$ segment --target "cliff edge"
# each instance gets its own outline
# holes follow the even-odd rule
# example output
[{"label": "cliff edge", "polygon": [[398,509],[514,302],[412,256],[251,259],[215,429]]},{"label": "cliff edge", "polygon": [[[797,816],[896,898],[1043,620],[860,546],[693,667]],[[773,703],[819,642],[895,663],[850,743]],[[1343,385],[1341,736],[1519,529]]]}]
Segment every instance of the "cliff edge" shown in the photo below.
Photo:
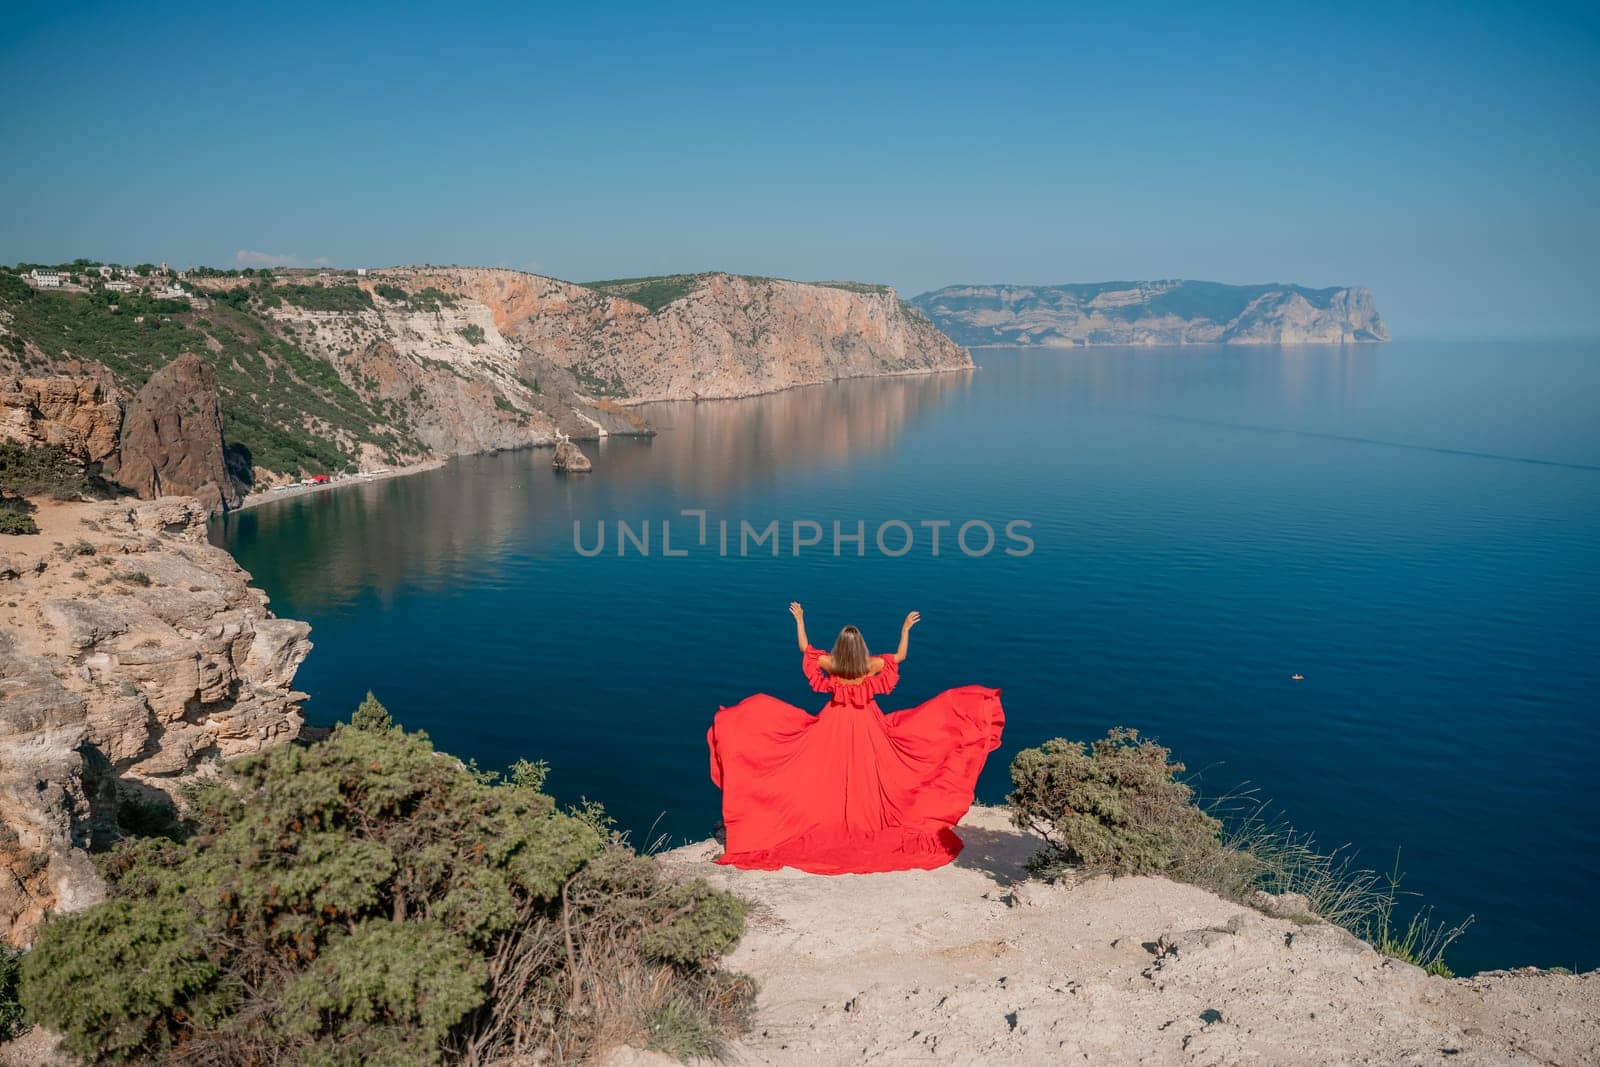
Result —
[{"label": "cliff edge", "polygon": [[[727,964],[756,977],[761,987],[754,1027],[729,1055],[740,1064],[804,1064],[882,1061],[1006,1064],[1069,1063],[1329,1063],[1576,1064],[1600,1062],[1600,971],[1578,976],[1529,970],[1445,980],[1383,956],[1339,927],[1271,917],[1192,886],[1149,877],[1093,877],[1069,886],[1027,881],[1021,865],[1038,843],[1013,829],[1004,809],[978,807],[960,825],[967,848],[955,863],[939,870],[821,878],[795,871],[747,872],[714,865],[721,848],[709,840],[665,853],[661,861],[676,872],[706,878],[755,902],[746,934]],[[653,1055],[623,1048],[611,1058],[614,1065],[654,1062]]]},{"label": "cliff edge", "polygon": [[104,890],[86,852],[116,838],[120,812],[129,802],[170,799],[180,783],[211,760],[247,754],[297,737],[303,722],[292,678],[311,648],[307,623],[273,617],[262,594],[228,553],[206,542],[207,507],[192,498],[168,497],[150,501],[38,504],[36,534],[6,537],[0,547],[0,924],[0,936],[14,945],[26,945],[46,911],[82,908],[100,899]]}]

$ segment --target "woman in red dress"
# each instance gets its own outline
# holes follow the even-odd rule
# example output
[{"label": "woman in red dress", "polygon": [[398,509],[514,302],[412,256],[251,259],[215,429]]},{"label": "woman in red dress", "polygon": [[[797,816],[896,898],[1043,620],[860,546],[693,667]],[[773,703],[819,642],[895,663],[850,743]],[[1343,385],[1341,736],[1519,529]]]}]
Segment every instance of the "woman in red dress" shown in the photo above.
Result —
[{"label": "woman in red dress", "polygon": [[920,706],[884,715],[875,700],[894,690],[918,613],[906,616],[896,653],[873,656],[855,626],[844,627],[829,654],[808,644],[801,605],[791,603],[804,672],[814,691],[830,695],[829,703],[816,715],[763,693],[719,710],[708,733],[711,778],[722,790],[727,849],[717,862],[747,869],[777,869],[786,865],[817,874],[863,873],[943,866],[955,858],[963,844],[952,828],[973,804],[975,783],[988,753],[999,746],[1004,717],[997,689],[971,685],[946,691]]}]

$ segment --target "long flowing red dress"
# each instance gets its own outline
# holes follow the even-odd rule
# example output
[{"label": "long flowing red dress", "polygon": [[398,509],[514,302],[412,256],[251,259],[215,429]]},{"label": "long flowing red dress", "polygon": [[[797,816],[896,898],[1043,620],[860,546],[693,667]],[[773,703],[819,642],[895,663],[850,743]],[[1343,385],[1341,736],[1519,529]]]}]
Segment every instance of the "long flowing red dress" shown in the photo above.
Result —
[{"label": "long flowing red dress", "polygon": [[807,647],[802,667],[813,689],[831,698],[817,715],[763,693],[719,710],[708,733],[711,778],[722,790],[727,850],[716,862],[741,868],[772,870],[787,866],[818,874],[862,873],[943,867],[958,855],[963,844],[952,828],[973,804],[975,783],[988,753],[999,746],[1004,719],[999,690],[972,685],[945,691],[920,706],[884,715],[875,701],[895,688],[900,667],[893,656],[884,656],[881,673],[851,683],[832,678],[820,666],[821,649]]}]

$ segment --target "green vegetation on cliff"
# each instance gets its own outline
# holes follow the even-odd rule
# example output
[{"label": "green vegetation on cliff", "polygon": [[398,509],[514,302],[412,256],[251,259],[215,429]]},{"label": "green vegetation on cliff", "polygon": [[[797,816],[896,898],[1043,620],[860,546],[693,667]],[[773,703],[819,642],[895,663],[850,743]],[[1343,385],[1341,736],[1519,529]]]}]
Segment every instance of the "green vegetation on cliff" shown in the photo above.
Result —
[{"label": "green vegetation on cliff", "polygon": [[283,300],[296,306],[315,311],[360,311],[374,307],[372,297],[366,290],[354,285],[330,285],[314,284],[292,284],[276,286],[272,291]]},{"label": "green vegetation on cliff", "polygon": [[652,313],[687,295],[699,286],[708,273],[698,273],[603,280],[578,283],[609,297],[624,299],[643,306]]},{"label": "green vegetation on cliff", "polygon": [[[643,306],[653,313],[696,290],[706,278],[713,276],[719,272],[701,272],[697,273],[612,279],[577,283],[609,297],[625,299]],[[797,283],[842,290],[859,294],[882,294],[890,292],[891,288],[886,285],[841,280]],[[789,281],[781,278],[754,275],[731,275],[752,282]]]},{"label": "green vegetation on cliff", "polygon": [[109,496],[113,488],[96,472],[88,471],[61,446],[53,445],[26,446],[15,442],[0,442],[0,534],[35,534],[38,528],[31,515],[34,505],[26,498],[44,496],[60,500],[76,500]]},{"label": "green vegetation on cliff", "polygon": [[[342,304],[353,299],[345,289],[368,295],[355,287],[288,286],[272,291],[256,286],[220,293],[205,311],[194,311],[186,301],[152,299],[136,293],[115,294],[102,291],[86,294],[17,291],[14,284],[0,284],[0,309],[12,315],[4,356],[25,373],[62,373],[73,359],[104,364],[129,397],[157,370],[186,352],[198,353],[212,365],[218,383],[226,438],[247,450],[254,465],[281,472],[330,472],[349,466],[362,442],[373,444],[393,458],[404,445],[381,416],[340,378],[333,366],[310,355],[279,332],[253,304],[269,293],[290,292],[291,298]],[[15,276],[0,272],[0,278],[21,284]]]},{"label": "green vegetation on cliff", "polygon": [[1348,855],[1321,853],[1310,838],[1264,816],[1264,805],[1232,796],[1202,808],[1168,749],[1123,727],[1089,744],[1057,738],[1018,753],[1010,767],[1013,789],[1007,800],[1015,826],[1041,836],[1045,845],[1028,863],[1032,872],[1049,880],[1083,867],[1119,875],[1158,875],[1198,885],[1241,903],[1263,906],[1262,892],[1295,904],[1288,916],[1305,922],[1326,921],[1346,928],[1383,953],[1449,977],[1443,954],[1471,921],[1453,927],[1436,924],[1427,908],[1415,912],[1403,928],[1398,925],[1399,870],[1386,877],[1356,866]]},{"label": "green vegetation on cliff", "polygon": [[681,1055],[709,1053],[743,1026],[754,989],[749,980],[721,971],[716,962],[743,932],[744,904],[698,881],[674,883],[612,833],[594,808],[564,813],[542,789],[544,765],[521,763],[505,777],[480,773],[433,749],[425,737],[388,726],[386,712],[370,697],[356,726],[339,726],[325,742],[280,747],[236,763],[192,794],[193,833],[181,843],[160,839],[129,840],[101,859],[111,896],[94,908],[47,922],[22,966],[21,1000],[31,1019],[62,1033],[68,1048],[90,1061],[141,1059],[190,1063],[424,1064],[498,1061],[514,1052],[537,1062],[578,1062],[604,1040],[631,1037]]},{"label": "green vegetation on cliff", "polygon": [[19,999],[18,990],[20,975],[20,957],[7,945],[0,943],[0,1042],[12,1040],[26,1028],[25,1014]]}]

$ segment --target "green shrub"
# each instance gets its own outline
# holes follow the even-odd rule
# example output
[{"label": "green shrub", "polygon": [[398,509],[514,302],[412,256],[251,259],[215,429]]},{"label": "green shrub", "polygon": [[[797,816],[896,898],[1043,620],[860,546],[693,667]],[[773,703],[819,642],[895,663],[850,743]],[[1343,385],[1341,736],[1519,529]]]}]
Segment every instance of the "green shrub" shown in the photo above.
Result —
[{"label": "green shrub", "polygon": [[1140,741],[1136,730],[1117,728],[1088,746],[1058,738],[1019,753],[1011,765],[1013,791],[1008,798],[1014,824],[1043,836],[1048,846],[1033,864],[1039,870],[1071,863],[1105,868],[1117,874],[1165,874],[1193,863],[1221,849],[1221,823],[1195,806],[1191,789],[1174,777],[1185,769],[1181,763],[1170,762],[1171,751],[1149,740]]},{"label": "green shrub", "polygon": [[32,300],[35,291],[18,275],[9,271],[0,271],[0,295],[15,301],[23,301]]},{"label": "green shrub", "polygon": [[12,1040],[27,1029],[24,1012],[18,997],[18,986],[20,974],[19,955],[0,942],[0,1042]]},{"label": "green shrub", "polygon": [[392,718],[386,708],[375,697],[370,689],[365,698],[352,715],[351,726],[357,729],[369,731],[381,731],[390,729],[394,724]]},{"label": "green shrub", "polygon": [[683,965],[699,964],[722,954],[732,948],[742,934],[745,920],[745,904],[740,898],[713,890],[703,879],[675,885],[667,895],[675,912],[681,913],[677,919],[646,932],[640,939],[640,949],[650,957]]},{"label": "green shrub", "polygon": [[[91,1061],[149,1058],[201,1062],[249,1062],[430,1064],[468,1058],[486,1061],[518,1052],[577,1061],[619,1026],[644,1034],[667,999],[697,1005],[712,1033],[730,1033],[746,1020],[752,987],[717,971],[713,962],[743,930],[743,905],[701,883],[678,884],[592,821],[563,811],[535,785],[543,767],[522,763],[509,778],[482,773],[434,750],[422,734],[339,726],[320,744],[282,746],[232,764],[189,797],[195,832],[184,841],[126,840],[100,859],[111,895],[103,905],[46,922],[22,967],[21,1001],[32,1019],[62,1033],[68,1049]],[[388,714],[370,697],[363,721]]]},{"label": "green shrub", "polygon": [[483,343],[486,338],[485,330],[479,325],[475,324],[470,324],[460,328],[456,331],[471,345],[475,347]]},{"label": "green shrub", "polygon": [[21,496],[47,495],[60,499],[71,499],[94,495],[104,487],[92,483],[83,465],[62,447],[55,445],[26,446],[12,442],[0,442],[0,492]]},{"label": "green shrub", "polygon": [[403,302],[407,300],[407,293],[401,288],[395,285],[387,283],[379,283],[374,288],[376,294],[386,300],[393,302]]},{"label": "green shrub", "polygon": [[438,312],[442,307],[456,307],[459,302],[458,298],[435,287],[428,286],[409,296],[408,302],[414,310]]},{"label": "green shrub", "polygon": [[1028,861],[1032,873],[1051,879],[1075,864],[1099,868],[1118,874],[1155,874],[1207,888],[1228,899],[1302,922],[1326,921],[1346,928],[1385,955],[1421,966],[1431,974],[1450,976],[1442,955],[1473,920],[1450,927],[1435,921],[1429,908],[1416,911],[1404,926],[1395,916],[1400,877],[1398,867],[1387,879],[1356,865],[1347,850],[1319,851],[1313,839],[1268,813],[1268,806],[1247,796],[1226,796],[1199,806],[1190,787],[1176,778],[1184,769],[1163,746],[1139,738],[1135,730],[1118,727],[1091,745],[1057,739],[1019,753],[1011,765],[1013,791],[1008,798],[1014,825],[1042,836],[1046,845]]},{"label": "green shrub", "polygon": [[181,841],[188,835],[175,806],[166,798],[127,794],[119,797],[116,817],[119,830],[125,835],[132,837],[165,838],[174,841]]},{"label": "green shrub", "polygon": [[359,286],[353,285],[289,284],[271,290],[285,301],[308,310],[325,311],[358,311],[373,308],[373,302],[370,294]]},{"label": "green shrub", "polygon": [[584,287],[610,297],[625,299],[644,307],[653,314],[669,304],[691,293],[705,281],[706,274],[682,274],[674,275],[613,279],[580,283]]},{"label": "green shrub", "polygon": [[7,500],[0,500],[0,535],[26,535],[39,533],[39,529],[36,522],[28,511],[18,505],[23,502]]}]

